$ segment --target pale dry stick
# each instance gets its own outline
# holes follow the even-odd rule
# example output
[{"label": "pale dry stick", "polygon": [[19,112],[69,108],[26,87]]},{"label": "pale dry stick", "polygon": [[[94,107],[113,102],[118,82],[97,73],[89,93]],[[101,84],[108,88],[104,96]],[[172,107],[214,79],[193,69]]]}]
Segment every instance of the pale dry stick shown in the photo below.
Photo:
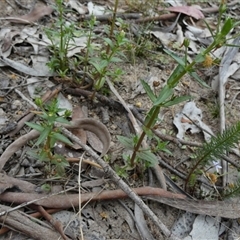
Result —
[{"label": "pale dry stick", "polygon": [[34,109],[38,109],[38,107],[34,102],[29,99],[21,92],[17,89],[13,90],[25,101],[33,107]]},{"label": "pale dry stick", "polygon": [[39,24],[26,20],[19,17],[2,17],[4,18],[0,18],[0,20],[5,20],[17,23],[30,24],[37,26],[39,25]]},{"label": "pale dry stick", "polygon": [[[120,95],[119,95],[117,91],[114,87],[110,80],[107,77],[107,82],[111,91],[113,92],[128,113],[129,118],[131,121],[133,126],[136,133],[137,134],[141,134],[142,129],[139,126],[132,112]],[[166,190],[167,188],[165,178],[163,172],[161,168],[157,163],[155,166],[151,168],[155,174],[162,188]],[[143,140],[142,144],[147,150],[147,144],[145,140]]]},{"label": "pale dry stick", "polygon": [[[221,62],[219,70],[219,92],[218,90],[219,96],[220,116],[220,131],[222,134],[225,129],[226,125],[225,118],[225,107],[224,109],[225,104],[224,99],[225,101],[225,86],[228,79],[228,71],[231,63],[234,57],[237,53],[239,48],[235,47],[240,44],[239,43],[240,41],[240,37],[238,37],[234,39],[234,41],[230,44],[233,44],[233,46],[227,47]],[[228,173],[227,175],[228,169],[228,165],[226,161],[222,159],[222,165],[223,183],[222,183],[224,188],[228,183]]]},{"label": "pale dry stick", "polygon": [[[143,211],[156,225],[164,234],[167,237],[169,237],[169,239],[175,240],[179,239],[177,237],[173,236],[169,230],[161,221],[152,211],[142,200],[136,193],[132,191],[130,187],[123,181],[107,163],[100,157],[89,147],[81,142],[80,139],[75,136],[65,128],[62,128],[62,133],[66,136],[71,140],[78,144],[94,158],[97,163],[101,165],[105,172],[105,173],[109,175],[112,179],[128,196],[130,198],[140,207]],[[57,123],[56,124],[56,128],[57,127],[61,126]]]},{"label": "pale dry stick", "polygon": [[[81,211],[82,211],[81,206],[82,201],[81,200],[81,167],[83,159],[84,154],[83,154],[80,159],[79,162],[79,170],[78,179],[78,183],[79,199],[79,212],[77,213],[79,217],[80,222],[81,223],[82,222]],[[80,229],[81,239],[81,240],[85,240],[84,239],[82,228],[80,223]]]}]

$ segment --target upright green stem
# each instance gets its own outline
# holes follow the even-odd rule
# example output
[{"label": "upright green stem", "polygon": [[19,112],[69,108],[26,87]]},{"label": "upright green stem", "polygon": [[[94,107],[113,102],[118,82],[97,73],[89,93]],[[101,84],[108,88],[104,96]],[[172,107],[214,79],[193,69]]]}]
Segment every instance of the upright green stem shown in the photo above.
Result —
[{"label": "upright green stem", "polygon": [[[195,59],[193,62],[182,68],[182,71],[172,79],[171,80],[171,76],[167,82],[170,88],[174,88],[179,82],[181,79],[186,73],[191,71],[196,63]],[[140,136],[136,146],[135,145],[134,150],[130,160],[131,167],[135,166],[134,165],[134,161],[139,150],[141,146],[143,140],[147,132],[143,131]],[[151,117],[145,127],[148,129],[151,129],[154,122],[158,115],[160,110],[161,104],[157,106],[153,106],[155,109]],[[204,56],[209,53],[212,49],[214,49],[217,44],[217,41],[214,41],[208,48],[203,51],[202,56]],[[188,181],[189,180],[190,174],[188,177]],[[193,172],[189,173],[191,174]]]},{"label": "upright green stem", "polygon": [[[144,130],[141,134],[136,146],[135,146],[132,156],[130,160],[131,167],[135,166],[134,165],[134,161],[136,157],[136,155],[140,148],[143,140],[146,134],[146,133]],[[148,129],[151,129],[153,124],[153,123],[157,117],[159,113],[160,109],[160,106],[157,106],[151,117],[145,127]]]},{"label": "upright green stem", "polygon": [[[117,0],[115,0],[115,2],[113,14],[111,27],[110,32],[109,38],[112,39],[113,35],[114,28],[116,19],[116,15],[119,1]],[[110,50],[110,46],[109,44],[107,45],[106,54],[109,54]]]}]

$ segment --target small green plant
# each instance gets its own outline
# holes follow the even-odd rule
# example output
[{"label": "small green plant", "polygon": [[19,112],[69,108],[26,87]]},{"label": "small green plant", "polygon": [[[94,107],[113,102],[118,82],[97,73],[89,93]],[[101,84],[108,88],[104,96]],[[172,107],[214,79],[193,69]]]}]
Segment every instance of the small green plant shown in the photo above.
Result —
[{"label": "small green plant", "polygon": [[[192,98],[189,96],[174,96],[174,90],[185,74],[188,74],[203,86],[206,87],[210,87],[200,79],[195,70],[195,66],[204,62],[205,60],[213,50],[215,50],[221,46],[226,45],[227,37],[229,33],[235,26],[231,18],[227,18],[223,24],[221,24],[221,16],[219,19],[217,30],[215,34],[213,33],[208,25],[207,26],[211,32],[214,40],[209,46],[200,50],[200,52],[191,63],[188,63],[187,56],[187,50],[189,46],[189,40],[185,39],[183,45],[185,48],[185,53],[183,58],[181,58],[174,53],[168,50],[169,49],[164,49],[165,53],[172,57],[178,64],[166,82],[165,86],[161,89],[159,93],[155,93],[151,88],[145,81],[141,81],[144,88],[146,92],[152,103],[152,107],[148,112],[145,120],[143,126],[143,130],[140,136],[135,138],[138,141],[131,141],[132,137],[128,139],[124,139],[125,145],[132,147],[133,151],[132,155],[130,159],[130,166],[133,167],[138,164],[139,154],[149,151],[148,149],[143,149],[142,142],[146,135],[151,136],[152,134],[152,129],[157,122],[159,113],[161,108],[166,108],[175,105]],[[152,160],[148,159],[143,161],[151,162],[156,164],[156,157],[152,153]],[[220,7],[220,15],[224,13],[225,9],[223,2]],[[192,173],[190,173],[189,178],[196,171],[192,169]],[[224,141],[220,148],[224,149]],[[211,148],[216,146],[213,144],[208,146]],[[197,168],[198,164],[196,164],[195,169]],[[141,159],[145,159],[145,155],[144,157]]]},{"label": "small green plant", "polygon": [[[172,155],[172,153],[168,150],[167,146],[168,142],[161,141],[158,137],[154,136],[149,136],[149,138],[153,138],[153,144],[150,149],[140,148],[136,155],[136,157],[135,162],[139,170],[142,172],[148,168],[153,166],[158,163],[158,160],[154,153],[161,151],[166,153],[170,155]],[[122,156],[125,162],[125,166],[115,166],[115,169],[118,175],[125,178],[128,176],[128,172],[134,169],[135,168],[131,166],[131,155],[127,154],[123,154]],[[129,150],[133,150],[135,145],[138,143],[139,139],[137,135],[132,135],[131,137],[117,136],[118,139],[125,148]]]},{"label": "small green plant", "polygon": [[57,72],[61,78],[66,76],[70,69],[70,61],[68,57],[67,56],[70,45],[70,41],[73,41],[73,38],[76,31],[74,24],[70,24],[65,21],[64,16],[65,10],[63,4],[64,0],[56,0],[56,10],[58,14],[58,16],[57,20],[53,25],[51,28],[45,28],[45,32],[47,36],[51,42],[51,50],[53,55],[47,65],[53,72]]},{"label": "small green plant", "polygon": [[205,166],[209,165],[215,159],[221,158],[221,157],[224,153],[229,151],[232,147],[233,148],[240,138],[240,122],[238,122],[238,123],[231,127],[225,130],[222,134],[218,134],[217,136],[213,136],[211,137],[211,141],[208,143],[204,143],[202,147],[197,150],[195,154],[196,157],[190,162],[192,162],[192,166],[190,172],[189,172],[186,180],[186,184],[189,184],[190,186],[194,186],[199,175],[202,175],[202,171],[204,170]]},{"label": "small green plant", "polygon": [[[110,66],[120,62],[126,56],[122,53],[124,48],[129,41],[125,36],[125,32],[123,30],[119,30],[124,23],[119,20],[120,27],[117,30],[115,26],[117,21],[116,15],[118,3],[118,0],[116,0],[111,25],[106,27],[104,31],[105,36],[104,38],[100,37],[94,33],[95,24],[99,24],[94,16],[88,21],[85,24],[85,31],[78,31],[74,25],[69,23],[64,20],[64,16],[65,10],[63,4],[63,0],[56,0],[56,9],[58,13],[58,19],[51,28],[46,28],[45,31],[47,36],[51,42],[51,47],[52,55],[51,59],[47,64],[51,70],[58,73],[60,77],[65,78],[70,74],[70,68],[79,71],[80,68],[83,73],[83,77],[77,81],[85,80],[89,78],[94,80],[94,90],[99,91],[103,86],[107,77],[110,77],[112,81],[124,73],[121,68],[117,68],[114,66],[111,70]],[[74,43],[74,35],[79,35],[87,37],[85,52],[83,55],[84,50],[80,53],[76,54],[72,59],[67,56],[69,49]],[[94,41],[98,42],[98,44],[93,42]]]},{"label": "small green plant", "polygon": [[[67,161],[63,155],[54,154],[53,149],[57,141],[60,141],[69,145],[73,145],[63,134],[62,136],[60,129],[54,127],[55,122],[69,124],[69,120],[68,122],[66,118],[70,116],[70,111],[59,108],[57,98],[48,104],[43,104],[42,99],[36,99],[36,104],[41,110],[41,112],[36,112],[42,121],[39,123],[26,122],[26,125],[40,132],[40,134],[35,144],[37,148],[33,155],[42,161],[48,163],[48,172],[52,172],[54,165],[54,170],[57,176],[62,176],[65,172],[64,168],[70,164]],[[59,116],[59,113],[64,112],[63,116]]]},{"label": "small green plant", "polygon": [[107,77],[109,77],[113,80],[116,79],[123,74],[122,68],[116,68],[114,65],[113,69],[110,69],[110,66],[116,63],[122,62],[125,57],[123,51],[126,46],[130,41],[125,37],[125,32],[122,30],[114,30],[114,28],[116,19],[111,20],[115,23],[109,26],[105,27],[104,33],[108,36],[102,39],[104,41],[101,45],[93,43],[93,39],[98,38],[93,32],[95,24],[97,24],[96,20],[94,16],[92,16],[91,20],[87,23],[89,31],[87,38],[87,43],[85,56],[79,56],[79,62],[83,64],[83,71],[85,75],[90,74],[92,79],[95,79],[94,86],[95,90],[98,91],[102,88],[105,82]]}]

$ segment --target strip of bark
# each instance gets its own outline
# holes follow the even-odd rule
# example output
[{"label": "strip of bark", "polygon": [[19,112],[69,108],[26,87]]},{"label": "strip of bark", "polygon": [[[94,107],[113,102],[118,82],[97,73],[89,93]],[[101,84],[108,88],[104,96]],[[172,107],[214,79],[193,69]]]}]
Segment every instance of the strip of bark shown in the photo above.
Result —
[{"label": "strip of bark", "polygon": [[[20,211],[16,211],[12,212],[9,212],[8,215],[0,217],[0,221],[2,225],[2,226],[6,226],[9,228],[22,233],[34,239],[38,240],[55,239],[59,239],[60,235],[61,234],[57,233],[53,230],[52,229],[37,223],[35,219]],[[12,208],[6,206],[0,205],[0,211],[8,211]]]}]

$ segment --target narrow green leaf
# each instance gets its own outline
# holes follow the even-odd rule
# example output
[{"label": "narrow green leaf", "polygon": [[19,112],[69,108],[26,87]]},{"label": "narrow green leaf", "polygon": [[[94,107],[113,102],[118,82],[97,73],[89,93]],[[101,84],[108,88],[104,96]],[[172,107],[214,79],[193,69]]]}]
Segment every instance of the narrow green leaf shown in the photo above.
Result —
[{"label": "narrow green leaf", "polygon": [[42,132],[44,129],[44,127],[38,124],[29,122],[25,122],[25,124],[34,129],[40,132]]},{"label": "narrow green leaf", "polygon": [[143,84],[143,87],[151,101],[154,102],[155,102],[157,98],[156,97],[154,93],[150,87],[148,83],[141,79],[141,81],[140,79],[142,86]]},{"label": "narrow green leaf", "polygon": [[207,88],[210,88],[210,86],[209,86],[198,76],[196,72],[192,72],[188,74],[195,79],[198,83]]},{"label": "narrow green leaf", "polygon": [[108,38],[103,38],[103,39],[112,49],[114,46],[112,40]]},{"label": "narrow green leaf", "polygon": [[151,164],[149,165],[147,165],[151,167],[156,165],[158,163],[158,159],[157,158],[154,154],[149,151],[139,151],[141,152],[137,152],[136,156],[141,159],[148,162],[149,163]]},{"label": "narrow green leaf", "polygon": [[205,59],[205,58],[202,54],[202,52],[201,52],[194,58],[196,59],[194,59],[196,63],[200,63],[204,61]]},{"label": "narrow green leaf", "polygon": [[169,107],[180,103],[184,101],[191,100],[192,97],[190,96],[181,96],[179,97],[175,97],[171,100],[163,104],[163,107]]},{"label": "narrow green leaf", "polygon": [[132,137],[126,137],[118,135],[117,137],[120,143],[126,148],[132,150],[134,148],[134,144],[133,139]]},{"label": "narrow green leaf", "polygon": [[212,37],[214,37],[213,31],[212,30],[210,26],[206,20],[203,20],[205,25],[206,25]]},{"label": "narrow green leaf", "polygon": [[165,48],[163,50],[174,59],[177,63],[183,67],[185,67],[185,61],[173,52]]},{"label": "narrow green leaf", "polygon": [[54,137],[51,137],[50,140],[50,144],[49,142],[50,146],[51,149],[54,148],[55,145],[57,141]]},{"label": "narrow green leaf", "polygon": [[166,84],[160,92],[159,95],[155,101],[153,103],[154,106],[160,105],[164,103],[168,98],[172,96],[173,92],[174,92],[172,88],[169,88],[168,84],[167,86]]},{"label": "narrow green leaf", "polygon": [[66,119],[62,117],[58,117],[54,120],[57,122],[71,125],[71,122]]},{"label": "narrow green leaf", "polygon": [[226,36],[231,30],[233,27],[233,23],[231,18],[228,18],[225,22],[221,30],[221,33],[222,37]]},{"label": "narrow green leaf", "polygon": [[90,64],[99,72],[101,72],[102,69],[99,63],[94,61],[89,61]]},{"label": "narrow green leaf", "polygon": [[122,59],[121,59],[117,57],[113,57],[109,60],[113,63],[116,63],[123,62]]},{"label": "narrow green leaf", "polygon": [[51,129],[52,128],[47,127],[45,128],[44,129],[41,133],[36,143],[36,145],[39,145],[45,141],[50,133]]},{"label": "narrow green leaf", "polygon": [[62,134],[60,133],[54,133],[53,132],[52,137],[59,141],[63,142],[69,145],[72,145],[72,142],[66,137]]}]

